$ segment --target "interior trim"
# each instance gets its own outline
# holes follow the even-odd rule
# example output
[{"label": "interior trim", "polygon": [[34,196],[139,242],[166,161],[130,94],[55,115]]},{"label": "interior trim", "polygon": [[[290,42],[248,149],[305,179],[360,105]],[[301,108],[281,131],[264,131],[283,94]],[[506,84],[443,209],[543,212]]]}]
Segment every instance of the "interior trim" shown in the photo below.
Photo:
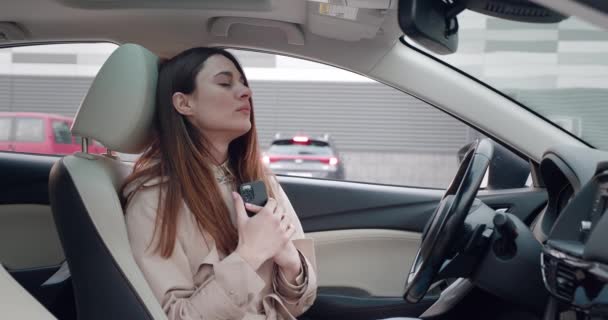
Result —
[{"label": "interior trim", "polygon": [[364,292],[370,296],[383,297],[400,297],[403,293],[407,273],[420,245],[421,235],[413,232],[378,229],[352,229],[350,230],[327,231],[307,233],[306,236],[314,240],[318,271],[319,287],[330,287],[351,288]]},{"label": "interior trim", "polygon": [[3,319],[27,319],[46,320],[57,319],[48,311],[20,285],[16,282],[10,274],[0,265],[0,296],[2,297],[0,300],[0,308]]},{"label": "interior trim", "polygon": [[52,213],[50,206],[46,205],[22,204],[16,204],[12,205],[0,205],[0,260],[5,267],[10,270],[26,269],[46,267],[59,265],[65,259],[62,247],[56,230]]}]

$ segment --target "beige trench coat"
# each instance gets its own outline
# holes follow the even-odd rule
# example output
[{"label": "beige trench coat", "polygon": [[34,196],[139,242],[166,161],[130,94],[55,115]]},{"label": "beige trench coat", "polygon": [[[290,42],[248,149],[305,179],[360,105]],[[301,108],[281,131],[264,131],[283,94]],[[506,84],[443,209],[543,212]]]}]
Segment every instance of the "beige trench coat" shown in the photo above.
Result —
[{"label": "beige trench coat", "polygon": [[[166,259],[153,252],[155,246],[151,245],[158,206],[159,192],[163,185],[160,177],[143,183],[143,187],[132,194],[126,208],[126,220],[131,247],[136,261],[165,312],[170,320],[211,319],[294,319],[308,309],[314,303],[317,288],[315,256],[312,239],[305,238],[300,222],[285,193],[275,179],[272,179],[272,188],[279,204],[291,219],[296,229],[292,240],[299,252],[303,265],[302,271],[298,276],[295,283],[289,283],[276,264],[271,260],[266,261],[258,270],[254,270],[236,253],[225,254],[217,249],[211,236],[205,232],[200,232],[192,214],[185,204],[179,213],[176,244],[172,256]],[[233,223],[237,220],[231,194],[236,189],[225,164],[214,168],[222,195],[229,209]],[[138,186],[129,186],[126,190],[126,196],[133,192]]]}]

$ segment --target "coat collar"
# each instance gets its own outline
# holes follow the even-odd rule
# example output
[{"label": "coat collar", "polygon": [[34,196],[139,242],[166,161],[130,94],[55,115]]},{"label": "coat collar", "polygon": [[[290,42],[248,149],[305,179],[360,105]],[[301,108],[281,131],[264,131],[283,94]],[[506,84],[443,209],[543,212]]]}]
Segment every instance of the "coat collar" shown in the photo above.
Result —
[{"label": "coat collar", "polygon": [[[232,169],[228,160],[225,161],[225,162],[219,165],[210,165],[211,169],[215,176],[217,182],[221,184],[234,182],[237,179]],[[149,187],[165,183],[169,180],[169,176],[154,177],[147,180],[141,185],[145,187]]]}]

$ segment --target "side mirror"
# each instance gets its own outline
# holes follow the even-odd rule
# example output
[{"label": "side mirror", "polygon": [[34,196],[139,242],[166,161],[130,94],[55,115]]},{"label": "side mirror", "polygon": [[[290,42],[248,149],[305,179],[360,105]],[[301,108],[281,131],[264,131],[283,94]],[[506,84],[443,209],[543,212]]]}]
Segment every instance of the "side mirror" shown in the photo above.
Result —
[{"label": "side mirror", "polygon": [[460,148],[457,153],[458,163],[459,164],[462,162],[464,157],[466,153],[474,144],[474,142],[470,142],[472,143],[469,143]]},{"label": "side mirror", "polygon": [[[493,141],[494,147],[494,152],[493,157],[488,168],[487,177],[487,184],[486,188],[491,190],[504,189],[521,188],[525,186],[529,175],[530,175],[530,165],[526,160],[522,159],[517,155],[505,147]],[[473,144],[472,142],[459,149],[457,155],[459,164],[461,162],[464,156]]]}]

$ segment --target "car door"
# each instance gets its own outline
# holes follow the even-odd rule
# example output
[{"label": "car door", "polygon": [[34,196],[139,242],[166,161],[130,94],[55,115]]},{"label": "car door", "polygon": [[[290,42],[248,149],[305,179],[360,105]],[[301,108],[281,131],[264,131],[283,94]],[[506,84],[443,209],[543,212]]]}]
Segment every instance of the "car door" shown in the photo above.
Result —
[{"label": "car door", "polygon": [[0,175],[5,177],[0,184],[0,261],[2,265],[13,278],[45,307],[59,319],[75,319],[75,310],[69,272],[66,268],[64,253],[55,226],[48,198],[48,179],[51,167],[58,158],[50,156],[10,153],[0,153]]},{"label": "car door", "polygon": [[[438,292],[430,293],[421,303],[414,305],[403,302],[402,295],[406,277],[419,245],[421,233],[426,222],[435,209],[444,190],[375,185],[337,181],[325,181],[283,176],[279,178],[300,218],[307,236],[314,239],[318,267],[319,287],[318,298],[308,315],[313,318],[352,319],[375,319],[380,315],[387,317],[402,315],[418,316],[436,300]],[[527,218],[540,210],[547,199],[544,189],[526,188],[496,191],[481,191],[479,197],[489,206],[507,208],[512,214]]]}]

